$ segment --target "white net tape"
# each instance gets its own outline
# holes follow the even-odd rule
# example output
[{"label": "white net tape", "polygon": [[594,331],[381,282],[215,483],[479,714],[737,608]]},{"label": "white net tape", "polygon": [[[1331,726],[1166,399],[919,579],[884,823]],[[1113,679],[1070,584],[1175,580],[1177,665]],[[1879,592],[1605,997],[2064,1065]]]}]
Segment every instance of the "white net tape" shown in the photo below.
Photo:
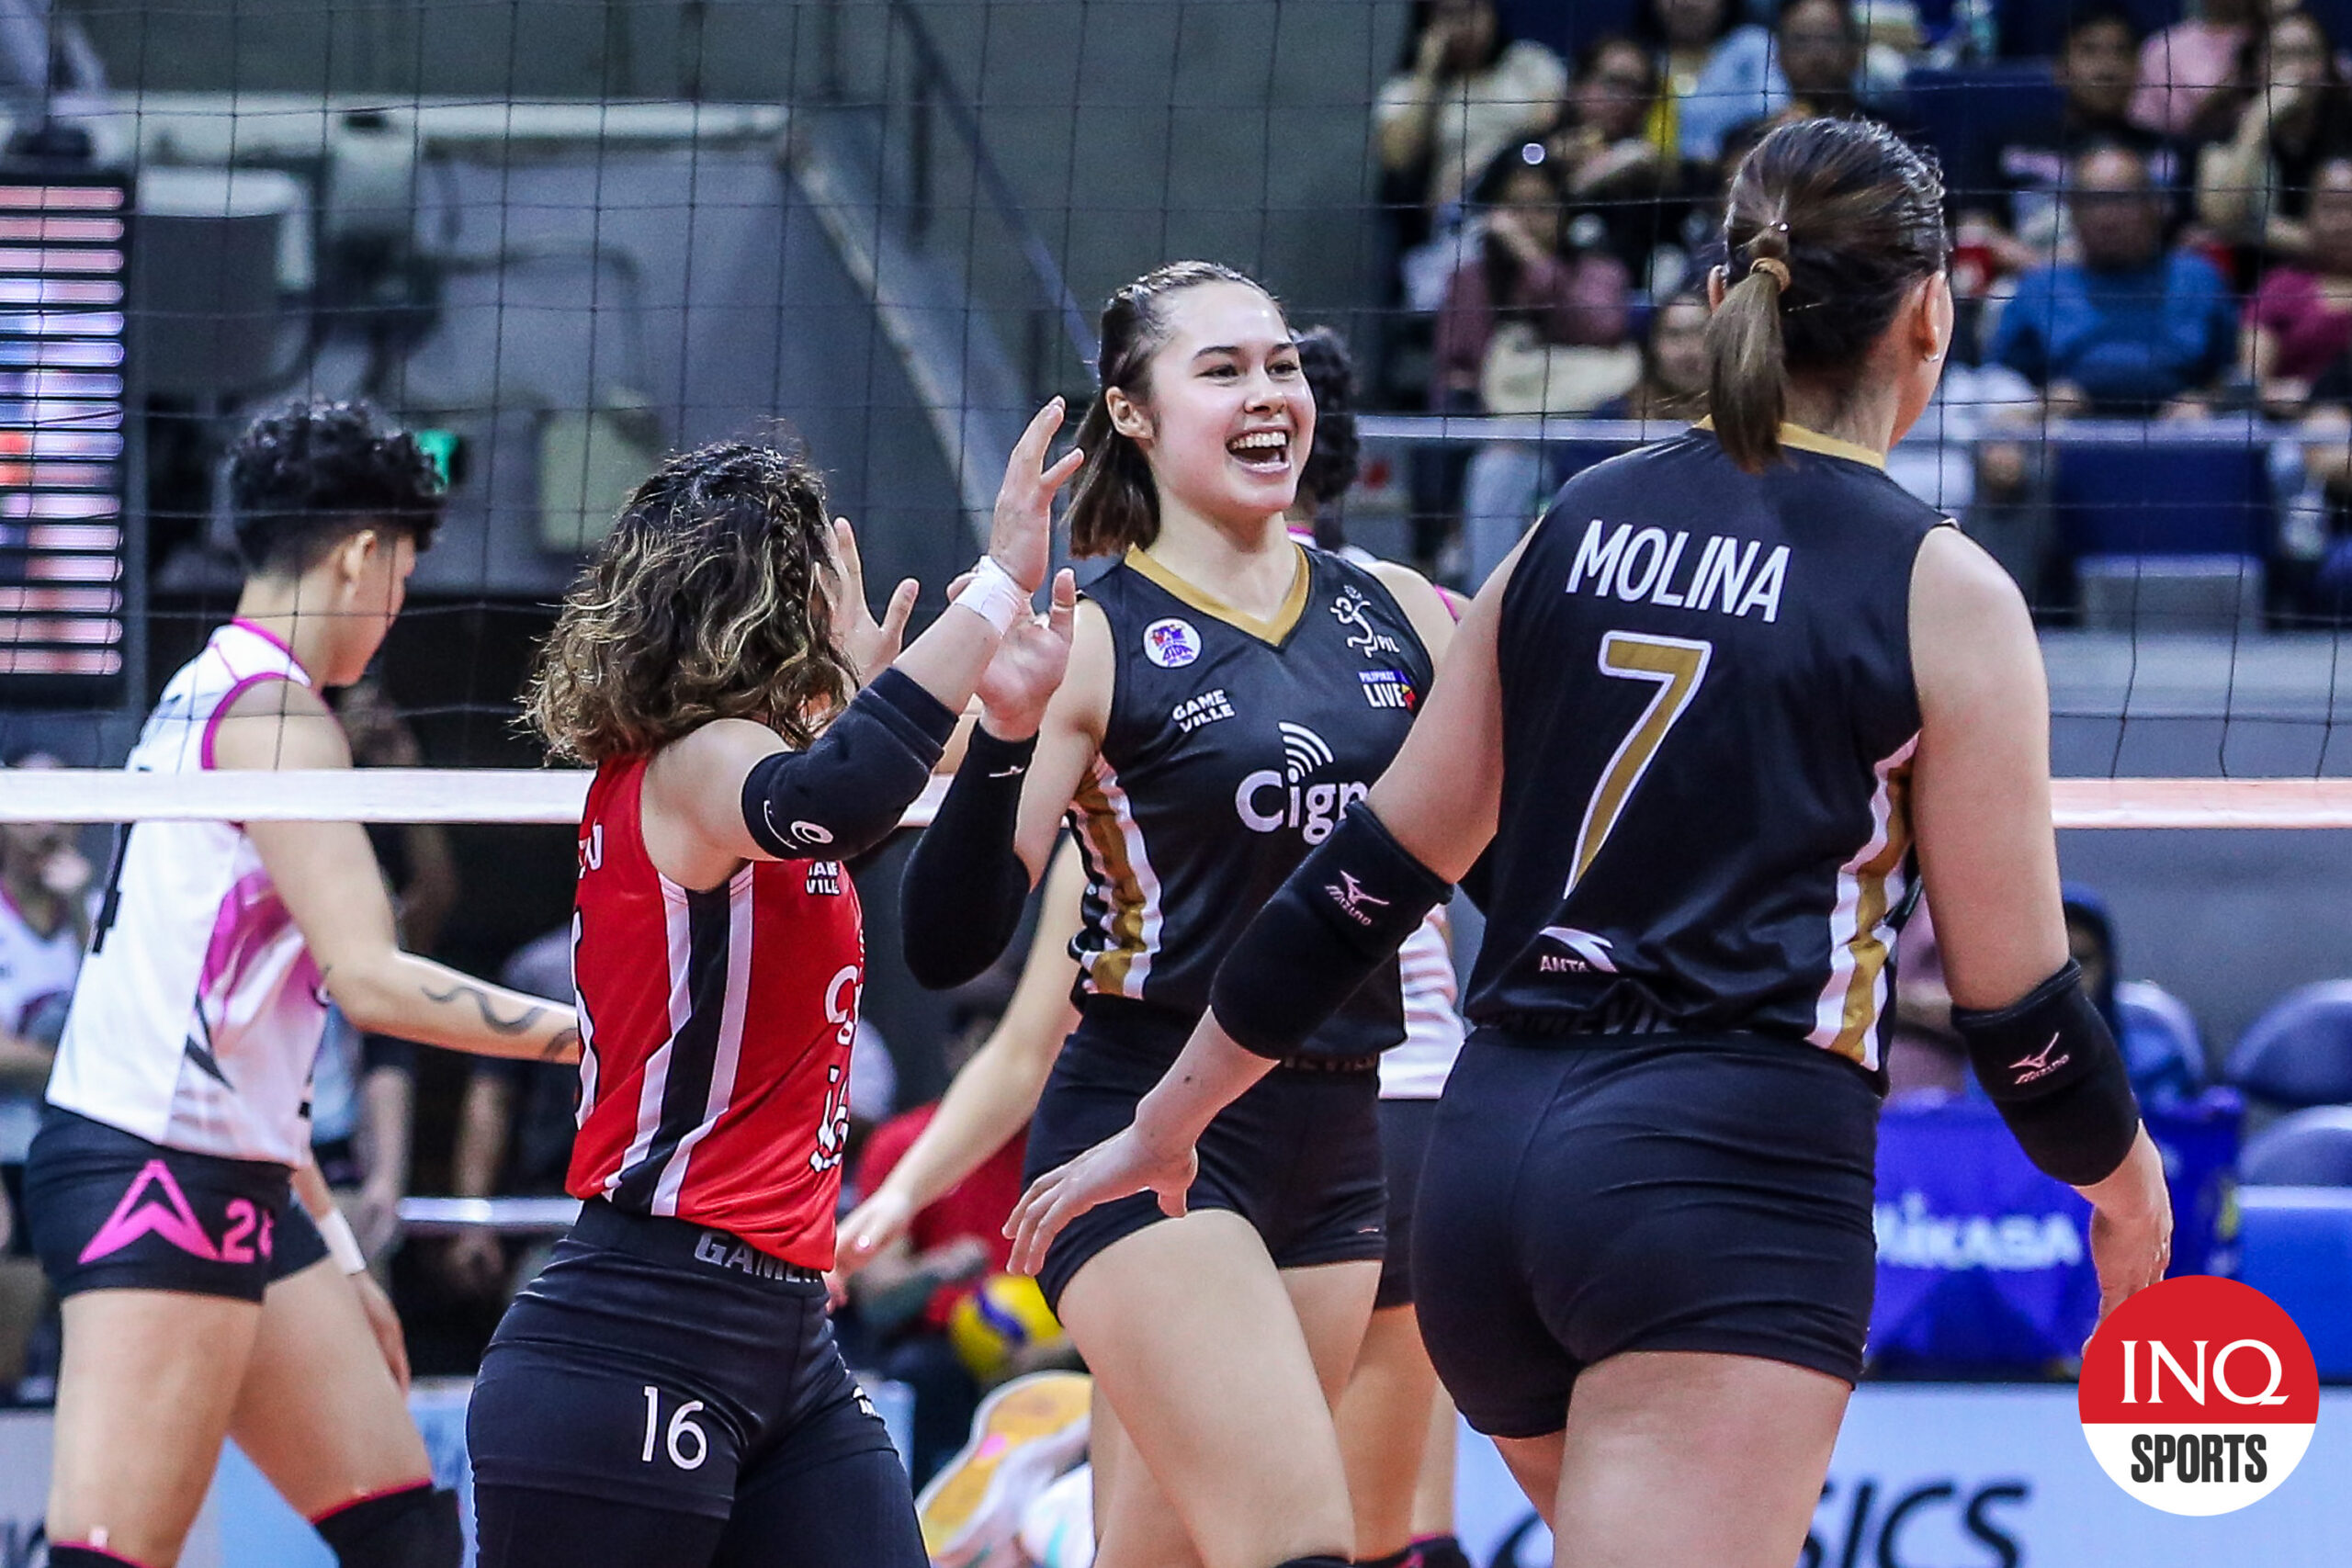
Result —
[{"label": "white net tape", "polygon": [[[0,774],[0,821],[106,823],[142,820],[349,820],[409,823],[571,824],[579,820],[591,774],[579,770],[368,769],[345,771],[232,771],[168,775],[97,770],[22,770]],[[2352,829],[2352,779],[2061,778],[2053,781],[2053,816],[2061,829]],[[930,823],[946,783],[941,778],[909,809],[902,825],[918,828]]]}]

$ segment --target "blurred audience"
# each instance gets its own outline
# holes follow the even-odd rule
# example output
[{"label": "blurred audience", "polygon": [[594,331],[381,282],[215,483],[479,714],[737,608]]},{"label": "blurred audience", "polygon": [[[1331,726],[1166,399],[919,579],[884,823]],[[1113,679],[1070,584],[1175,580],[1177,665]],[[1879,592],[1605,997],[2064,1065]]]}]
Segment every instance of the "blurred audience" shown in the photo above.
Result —
[{"label": "blurred audience", "polygon": [[2148,38],[2140,51],[2138,82],[2131,101],[2131,119],[2143,129],[2167,137],[2201,140],[2209,129],[2202,119],[2220,89],[2235,84],[2243,50],[2255,39],[2263,21],[2265,0],[2190,0],[2191,15]]},{"label": "blurred audience", "polygon": [[2102,4],[2074,11],[2055,72],[2064,94],[2050,115],[2014,125],[1976,168],[1953,171],[1954,203],[1960,213],[1959,244],[1986,246],[1999,275],[2017,274],[2058,259],[2066,236],[2064,190],[2071,164],[2091,144],[2107,143],[2131,148],[2143,155],[2153,184],[2176,202],[2184,182],[2185,162],[2169,139],[2133,124],[2127,112],[2139,79],[2138,31],[2128,12]]},{"label": "blurred audience", "polygon": [[2199,155],[2196,177],[2198,216],[2226,240],[2256,255],[2298,260],[2308,254],[2307,213],[2316,173],[2330,158],[2352,152],[2352,100],[2332,41],[2316,16],[2298,9],[2277,17],[2266,34],[2250,38],[2242,50],[2241,86],[2221,104],[2235,117]]},{"label": "blurred audience", "polygon": [[1559,124],[1544,141],[1549,155],[1560,164],[1573,208],[1569,236],[1581,249],[1605,248],[1622,263],[1637,287],[1669,293],[1683,281],[1689,265],[1680,242],[1691,198],[1708,181],[1672,151],[1661,151],[1647,129],[1660,96],[1656,66],[1642,47],[1623,35],[1604,35],[1581,51]]},{"label": "blurred audience", "polygon": [[1709,372],[1704,333],[1710,312],[1704,294],[1695,287],[1674,295],[1652,312],[1641,352],[1641,378],[1629,391],[1600,405],[1595,412],[1596,418],[1678,423],[1697,420],[1704,412]]},{"label": "blurred audience", "polygon": [[1663,89],[1653,107],[1649,128],[1652,140],[1661,152],[1683,160],[1708,161],[1717,156],[1723,133],[1744,116],[1735,109],[1731,119],[1723,118],[1724,107],[1699,98],[1700,85],[1713,69],[1720,73],[1730,69],[1714,63],[1736,37],[1743,40],[1733,52],[1769,51],[1769,29],[1745,19],[1741,0],[1648,0],[1638,16],[1638,36],[1652,49]]},{"label": "blurred audience", "polygon": [[1632,356],[1619,354],[1627,342],[1631,287],[1626,266],[1605,249],[1581,249],[1572,240],[1566,170],[1541,143],[1532,142],[1498,158],[1476,189],[1478,245],[1452,277],[1437,322],[1434,405],[1442,409],[1508,412],[1584,413],[1629,387],[1634,378]]},{"label": "blurred audience", "polygon": [[2204,256],[2165,246],[2164,197],[2152,183],[2146,159],[2137,148],[2104,141],[2086,148],[2075,159],[2066,201],[2081,258],[2036,268],[2023,276],[1995,329],[1987,357],[2021,374],[2041,390],[2049,415],[2144,415],[2185,410],[2233,361],[2237,310],[2222,276]]},{"label": "blurred audience", "polygon": [[2301,263],[2282,263],[2266,268],[2245,310],[2242,365],[2267,411],[2282,419],[2300,415],[2312,400],[2314,383],[2352,348],[2352,153],[2330,157],[2315,173],[2304,220],[2306,244]]},{"label": "blurred audience", "polygon": [[1899,53],[1867,46],[1863,26],[1850,0],[1786,0],[1772,30],[1740,28],[1722,42],[1680,109],[1686,154],[1709,161],[1722,157],[1734,128],[1755,122],[1844,116],[1890,108],[1899,101],[1905,64]]},{"label": "blurred audience", "polygon": [[[2120,981],[2112,917],[2102,897],[2086,887],[2070,883],[2064,890],[2064,909],[2071,957],[2083,968],[2084,989],[2112,1031],[2142,1105],[2170,1106],[2195,1099],[2206,1086],[2207,1067],[2192,1018],[2182,1005],[2153,983]],[[2125,1006],[2127,996],[2138,1005]]]},{"label": "blurred audience", "polygon": [[[24,1159],[39,1122],[46,1081],[90,931],[94,867],[77,847],[77,829],[58,824],[0,823],[0,1404],[11,1399],[26,1370],[28,1347],[47,1306],[48,1294],[38,1262],[30,1255],[22,1207]],[[35,750],[10,761],[11,768],[44,770],[62,766],[54,756]]]},{"label": "blurred audience", "polygon": [[1445,214],[1500,151],[1540,133],[1554,121],[1567,85],[1566,70],[1557,55],[1541,44],[1509,38],[1493,0],[1416,0],[1401,66],[1381,89],[1374,112],[1380,163],[1400,196],[1419,209],[1419,227],[1406,236],[1413,243],[1443,226]]}]

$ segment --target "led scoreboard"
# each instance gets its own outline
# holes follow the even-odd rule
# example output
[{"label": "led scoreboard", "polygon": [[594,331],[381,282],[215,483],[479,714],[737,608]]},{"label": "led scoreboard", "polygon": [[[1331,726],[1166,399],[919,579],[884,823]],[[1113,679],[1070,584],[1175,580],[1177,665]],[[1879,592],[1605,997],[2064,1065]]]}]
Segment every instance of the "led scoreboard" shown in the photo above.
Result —
[{"label": "led scoreboard", "polygon": [[60,177],[0,167],[0,701],[111,685],[125,660],[126,250],[130,207],[127,180],[94,170]]}]

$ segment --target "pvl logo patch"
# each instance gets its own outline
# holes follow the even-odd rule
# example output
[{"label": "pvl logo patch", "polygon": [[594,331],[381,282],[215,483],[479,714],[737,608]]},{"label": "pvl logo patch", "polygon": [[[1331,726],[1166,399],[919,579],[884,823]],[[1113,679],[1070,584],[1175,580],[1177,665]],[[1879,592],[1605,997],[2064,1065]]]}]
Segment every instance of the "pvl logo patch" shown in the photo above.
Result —
[{"label": "pvl logo patch", "polygon": [[2178,1515],[2205,1516],[2236,1511],[2267,1496],[2293,1471],[2309,1446],[2318,1412],[2318,1382],[2313,1358],[2301,1333],[2283,1309],[2259,1292],[2236,1280],[2190,1275],[2159,1283],[2129,1299],[2104,1321],[2085,1352],[2077,1404],[2089,1447],[2102,1467],[2126,1492],[2152,1506]]}]

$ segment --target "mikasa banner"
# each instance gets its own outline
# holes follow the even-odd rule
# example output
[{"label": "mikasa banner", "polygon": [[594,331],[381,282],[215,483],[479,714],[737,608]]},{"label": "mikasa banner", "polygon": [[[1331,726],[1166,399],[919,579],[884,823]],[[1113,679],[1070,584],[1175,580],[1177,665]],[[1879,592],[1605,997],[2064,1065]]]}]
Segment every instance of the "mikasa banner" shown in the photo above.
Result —
[{"label": "mikasa banner", "polygon": [[[2329,1389],[2321,1395],[2315,1432],[2300,1465],[2269,1495],[2234,1514],[2187,1518],[2137,1502],[2103,1472],[2086,1443],[2074,1386],[1864,1384],[1852,1402],[1800,1568],[2290,1568],[2352,1562],[2352,1390]],[[1479,1568],[1550,1568],[1551,1542],[1488,1444],[1465,1436],[1458,1486],[1460,1535]]]}]

